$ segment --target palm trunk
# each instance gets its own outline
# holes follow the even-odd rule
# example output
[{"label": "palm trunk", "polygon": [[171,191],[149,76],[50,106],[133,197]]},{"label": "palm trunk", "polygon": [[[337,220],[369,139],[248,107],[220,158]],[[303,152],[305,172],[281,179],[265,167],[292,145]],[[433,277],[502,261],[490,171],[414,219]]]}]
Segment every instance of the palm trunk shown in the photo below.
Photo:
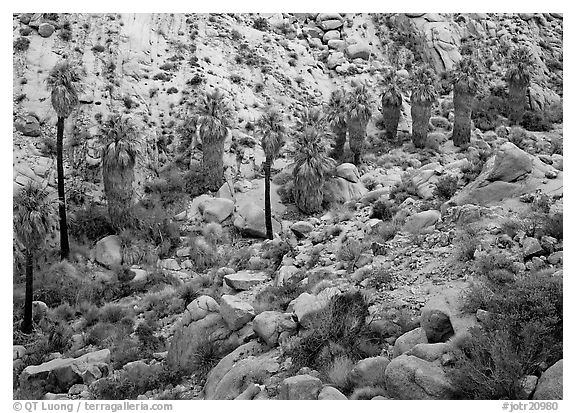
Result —
[{"label": "palm trunk", "polygon": [[27,251],[26,254],[26,284],[25,295],[24,318],[21,327],[21,332],[28,334],[32,332],[33,323],[32,320],[32,313],[33,291],[33,257],[31,252]]},{"label": "palm trunk", "polygon": [[348,124],[350,135],[350,148],[352,152],[354,157],[353,162],[355,165],[359,166],[361,162],[361,157],[365,142],[366,128],[366,123],[361,121],[360,119],[351,119]]},{"label": "palm trunk", "polygon": [[265,180],[265,216],[266,234],[268,239],[273,239],[273,235],[272,218],[271,209],[270,188],[271,170],[272,158],[267,157],[264,164]]},{"label": "palm trunk", "polygon": [[64,117],[58,117],[57,126],[57,179],[59,203],[59,220],[60,234],[61,260],[68,259],[70,250],[69,246],[67,222],[65,197],[64,178],[63,155],[63,144],[64,122]]},{"label": "palm trunk", "polygon": [[522,119],[524,113],[525,103],[526,102],[527,84],[522,82],[511,81],[509,84],[509,120],[512,125],[518,125]]},{"label": "palm trunk", "polygon": [[299,210],[306,214],[311,214],[319,212],[322,210],[323,195],[322,181],[322,177],[306,175],[305,177],[299,170],[300,174],[296,173],[294,181],[294,190],[293,188],[295,203]]},{"label": "palm trunk", "polygon": [[454,145],[460,147],[470,143],[471,129],[471,110],[473,97],[467,88],[459,85],[454,85],[454,95],[453,99],[454,103],[454,128],[452,137]]},{"label": "palm trunk", "polygon": [[431,103],[429,102],[412,101],[411,104],[412,128],[412,139],[413,143],[416,148],[423,148],[426,142],[431,114]]},{"label": "palm trunk", "polygon": [[224,146],[225,136],[218,136],[214,137],[210,136],[203,136],[202,139],[203,163],[203,169],[206,181],[205,180],[207,188],[211,191],[217,191],[221,186],[223,182],[223,169],[224,171],[223,160]]},{"label": "palm trunk", "polygon": [[335,146],[332,150],[331,157],[337,160],[341,160],[343,156],[344,152],[344,148],[346,141],[346,137],[347,129],[346,125],[337,125],[332,128],[335,136]]},{"label": "palm trunk", "polygon": [[399,121],[401,114],[401,105],[397,105],[383,104],[382,109],[383,120],[386,131],[386,138],[391,142],[395,142],[396,140]]}]

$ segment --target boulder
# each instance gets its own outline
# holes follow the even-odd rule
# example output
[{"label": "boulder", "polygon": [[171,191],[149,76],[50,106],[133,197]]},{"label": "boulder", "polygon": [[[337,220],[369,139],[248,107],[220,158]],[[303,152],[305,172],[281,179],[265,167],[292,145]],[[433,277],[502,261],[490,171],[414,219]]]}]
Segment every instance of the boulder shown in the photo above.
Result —
[{"label": "boulder", "polygon": [[227,285],[237,290],[248,290],[257,285],[269,279],[264,272],[241,271],[233,274],[228,274],[224,276],[224,280]]},{"label": "boulder", "polygon": [[425,232],[433,229],[436,223],[440,220],[441,216],[440,212],[436,210],[428,210],[426,211],[420,212],[413,215],[408,218],[405,223],[403,229],[405,231],[413,233]]},{"label": "boulder", "polygon": [[192,322],[197,321],[204,318],[210,313],[218,313],[220,310],[220,306],[211,296],[204,295],[197,298],[190,303],[188,305],[181,320],[182,325],[187,325]]},{"label": "boulder", "polygon": [[349,163],[342,163],[336,168],[335,173],[336,176],[343,178],[353,183],[356,183],[360,181],[360,174],[355,164]]},{"label": "boulder", "polygon": [[346,44],[344,40],[338,39],[330,39],[332,40],[328,40],[327,44],[330,50],[331,49],[343,52],[345,49]]},{"label": "boulder", "polygon": [[378,356],[376,357],[372,357],[361,360],[356,364],[350,374],[350,380],[357,388],[366,386],[375,387],[385,387],[385,371],[390,361],[387,357]]},{"label": "boulder", "polygon": [[433,343],[444,342],[454,334],[454,331],[448,314],[438,309],[424,307],[421,317],[420,323],[426,334],[429,343]]},{"label": "boulder", "polygon": [[238,330],[254,318],[255,314],[254,308],[248,303],[232,295],[224,295],[221,297],[220,314],[229,328],[233,331]]},{"label": "boulder", "polygon": [[290,314],[287,314],[274,311],[263,311],[254,318],[252,327],[257,336],[261,338],[265,343],[271,346],[275,346],[278,342],[279,335],[285,331],[294,331],[297,327],[296,323]]},{"label": "boulder", "polygon": [[410,350],[418,344],[423,343],[428,343],[428,341],[425,330],[420,327],[413,330],[407,332],[397,338],[394,345],[393,356],[395,358]]},{"label": "boulder", "polygon": [[26,353],[26,349],[24,346],[20,345],[14,345],[13,348],[13,360],[21,359]]},{"label": "boulder", "polygon": [[327,31],[322,38],[322,39],[324,43],[328,43],[331,40],[336,40],[340,39],[340,32],[337,30],[329,30],[331,31]]},{"label": "boulder", "polygon": [[538,377],[533,375],[529,375],[522,378],[519,383],[519,400],[529,400],[532,395],[537,385],[538,381]]},{"label": "boulder", "polygon": [[338,13],[320,13],[316,16],[316,20],[319,22],[325,21],[328,20],[343,20],[342,16]]},{"label": "boulder", "polygon": [[410,400],[447,400],[456,398],[456,391],[453,385],[448,380],[444,371],[439,364],[426,361],[410,355],[401,355],[391,361],[385,371],[386,387],[388,393],[393,399]]},{"label": "boulder", "polygon": [[275,281],[275,285],[277,286],[281,286],[283,285],[291,279],[293,275],[295,275],[299,270],[296,266],[292,265],[286,265],[281,267],[278,271]]},{"label": "boulder", "polygon": [[37,117],[30,115],[24,115],[19,118],[15,123],[15,127],[17,131],[21,132],[24,136],[37,137],[41,135],[40,123]]},{"label": "boulder", "polygon": [[351,60],[358,58],[368,60],[371,54],[371,47],[368,43],[361,42],[360,43],[352,44],[346,48],[346,52],[348,56]]},{"label": "boulder", "polygon": [[510,142],[506,142],[497,150],[493,167],[487,178],[488,181],[494,181],[513,182],[526,175],[532,171],[532,162],[530,157],[527,153]]},{"label": "boulder", "polygon": [[296,376],[287,378],[281,383],[279,398],[281,400],[317,400],[322,387],[322,383],[320,379],[306,374]]},{"label": "boulder", "polygon": [[213,198],[211,199],[207,199],[200,203],[198,207],[199,210],[202,214],[205,221],[210,222],[215,222],[220,223],[230,216],[234,210],[234,203],[231,199],[223,198]]},{"label": "boulder", "polygon": [[298,221],[290,226],[290,229],[294,232],[296,236],[300,237],[304,237],[305,236],[312,231],[313,231],[314,227],[310,222],[306,221]]},{"label": "boulder", "polygon": [[110,357],[110,350],[104,349],[99,351],[91,352],[77,358],[60,358],[54,359],[40,365],[27,366],[20,375],[20,384],[22,387],[35,386],[41,386],[45,391],[59,393],[68,391],[72,385],[81,383],[88,384],[92,382],[94,377],[99,378],[108,375],[109,371]]},{"label": "boulder", "polygon": [[527,237],[522,240],[522,244],[523,254],[525,259],[540,255],[544,253],[544,251],[540,243],[536,238],[531,237]]},{"label": "boulder", "polygon": [[563,400],[563,360],[561,359],[545,371],[540,378],[534,392],[533,399],[538,400]]},{"label": "boulder", "polygon": [[325,20],[320,23],[320,28],[325,31],[332,31],[339,28],[343,26],[343,22],[340,20],[333,19],[335,20]]},{"label": "boulder", "polygon": [[348,400],[346,396],[343,394],[337,389],[331,386],[324,386],[318,395],[318,400]]},{"label": "boulder", "polygon": [[[234,225],[243,235],[253,237],[262,238],[266,238],[265,215],[265,211],[259,204],[248,202],[240,206],[236,212],[234,221]],[[276,233],[280,231],[280,223],[273,218],[272,221],[273,229]]]},{"label": "boulder", "polygon": [[55,27],[51,24],[47,23],[41,23],[38,28],[38,32],[41,37],[47,38],[51,36],[54,32],[55,31]]},{"label": "boulder", "polygon": [[333,69],[343,64],[346,60],[344,53],[343,53],[339,51],[338,52],[334,52],[329,55],[327,61],[327,66],[329,69]]},{"label": "boulder", "polygon": [[423,343],[417,344],[405,354],[407,355],[411,355],[430,362],[440,359],[443,355],[451,351],[452,347],[449,343]]},{"label": "boulder", "polygon": [[335,287],[331,287],[324,290],[316,296],[305,292],[290,302],[286,310],[288,313],[293,312],[296,316],[299,324],[306,328],[311,326],[316,314],[326,308],[331,298],[336,295],[340,294],[340,290]]},{"label": "boulder", "polygon": [[357,201],[363,198],[368,192],[368,191],[362,182],[358,182],[354,183],[343,178],[339,177],[333,177],[327,183],[327,189],[334,202],[344,203],[352,201]]},{"label": "boulder", "polygon": [[97,262],[106,267],[110,268],[121,265],[122,261],[122,257],[121,244],[120,238],[116,235],[110,235],[103,238],[96,243],[95,248],[95,258]]}]

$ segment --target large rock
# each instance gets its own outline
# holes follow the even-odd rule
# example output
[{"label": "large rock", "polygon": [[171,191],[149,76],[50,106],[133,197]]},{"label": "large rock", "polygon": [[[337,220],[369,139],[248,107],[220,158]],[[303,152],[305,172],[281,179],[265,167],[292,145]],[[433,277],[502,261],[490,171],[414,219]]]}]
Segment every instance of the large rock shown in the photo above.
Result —
[{"label": "large rock", "polygon": [[328,180],[327,187],[332,200],[335,202],[344,203],[352,201],[358,201],[364,197],[368,192],[368,191],[362,182],[355,183],[340,177],[335,177]]},{"label": "large rock", "polygon": [[95,248],[95,258],[97,262],[109,268],[116,266],[121,265],[122,261],[122,255],[121,242],[119,237],[115,235],[110,235],[103,238],[96,243]]},{"label": "large rock", "polygon": [[493,167],[487,179],[490,181],[494,181],[513,182],[526,175],[532,171],[532,162],[530,156],[511,142],[506,142],[497,150]]},{"label": "large rock", "polygon": [[327,307],[331,298],[336,295],[340,294],[340,290],[335,287],[331,287],[324,290],[316,296],[305,292],[290,302],[286,310],[288,313],[293,312],[296,316],[299,324],[306,328],[311,326],[317,313],[321,311]]},{"label": "large rock", "polygon": [[360,174],[355,164],[349,163],[342,163],[336,168],[335,173],[336,176],[343,178],[351,182],[356,183],[360,181]]},{"label": "large rock", "polygon": [[540,378],[533,396],[533,399],[540,400],[563,400],[563,360],[561,359],[545,371]]},{"label": "large rock", "polygon": [[329,69],[333,69],[345,63],[346,59],[344,53],[338,51],[331,53],[328,57],[327,62],[327,66]]},{"label": "large rock", "polygon": [[318,395],[318,400],[348,400],[346,396],[343,394],[337,389],[331,386],[324,386]]},{"label": "large rock", "polygon": [[36,386],[40,386],[47,392],[55,392],[53,393],[67,392],[72,385],[80,383],[89,384],[94,380],[108,375],[109,371],[110,357],[110,350],[104,349],[99,351],[91,352],[77,358],[54,359],[40,365],[29,366],[24,369],[20,376],[20,381],[21,387]]},{"label": "large rock", "polygon": [[340,32],[337,30],[330,30],[325,33],[322,39],[324,43],[328,43],[331,40],[339,40],[340,38]]},{"label": "large rock", "polygon": [[425,307],[422,312],[421,319],[421,326],[425,332],[429,343],[435,343],[444,342],[454,334],[454,331],[448,314],[438,309]]},{"label": "large rock", "polygon": [[217,355],[224,356],[241,344],[240,332],[232,332],[222,317],[219,313],[219,306],[206,296],[202,296],[190,303],[181,320],[175,325],[174,334],[167,353],[166,362],[170,368],[185,371],[192,371],[198,361],[197,358],[198,348],[213,344]]},{"label": "large rock", "polygon": [[264,311],[256,316],[253,320],[253,329],[256,335],[262,339],[268,345],[273,346],[277,344],[280,333],[287,331],[291,331],[295,330],[297,326],[295,321],[290,314],[287,314],[274,311]]},{"label": "large rock", "polygon": [[320,23],[320,26],[322,30],[327,31],[332,31],[339,28],[343,26],[343,22],[340,20],[332,19],[334,20],[325,20]]},{"label": "large rock", "polygon": [[413,233],[423,232],[428,231],[433,229],[436,223],[440,220],[441,216],[440,212],[436,210],[429,210],[414,214],[407,219],[404,225],[403,230]]},{"label": "large rock", "polygon": [[385,387],[385,371],[390,361],[387,357],[378,356],[364,359],[359,361],[350,373],[350,378],[355,387],[363,387],[368,386]]},{"label": "large rock", "polygon": [[213,199],[208,199],[199,204],[198,208],[202,214],[205,221],[210,222],[215,222],[220,223],[230,216],[234,210],[234,203],[232,200],[225,198],[211,198]]},{"label": "large rock", "polygon": [[305,374],[287,378],[280,384],[280,389],[279,400],[317,400],[322,386],[321,380],[315,377]]},{"label": "large rock", "polygon": [[393,356],[395,358],[410,350],[418,344],[423,343],[428,343],[428,341],[425,330],[420,327],[413,330],[407,332],[397,338],[394,345]]},{"label": "large rock", "polygon": [[371,47],[368,43],[360,42],[358,43],[349,45],[346,49],[346,53],[351,60],[358,58],[365,59],[363,60],[368,60],[371,54]]},{"label": "large rock", "polygon": [[221,299],[220,314],[229,328],[233,331],[238,330],[254,318],[255,314],[254,308],[248,303],[232,295],[223,295]]},{"label": "large rock", "polygon": [[41,23],[38,28],[38,32],[41,37],[47,38],[51,36],[54,32],[55,31],[55,27],[51,24],[47,23]]},{"label": "large rock", "polygon": [[386,387],[388,393],[393,399],[410,400],[443,400],[454,399],[456,396],[456,391],[453,385],[448,380],[444,371],[438,363],[432,363],[418,358],[414,356],[402,355],[391,361],[385,371]]},{"label": "large rock", "polygon": [[248,290],[257,285],[269,279],[264,272],[241,271],[233,274],[224,275],[224,280],[227,285],[237,290],[243,291],[244,290]]},{"label": "large rock", "polygon": [[[234,226],[244,235],[253,237],[266,238],[265,215],[264,209],[258,204],[248,202],[240,206],[236,212],[234,222]],[[274,232],[279,232],[280,228],[280,223],[273,218],[272,221]]]},{"label": "large rock", "polygon": [[37,117],[30,115],[26,115],[21,117],[15,122],[15,126],[16,130],[20,132],[26,136],[37,137],[41,135],[40,123]]},{"label": "large rock", "polygon": [[298,221],[290,226],[290,229],[299,237],[303,237],[305,236],[312,231],[313,231],[314,227],[310,222],[306,221]]},{"label": "large rock", "polygon": [[544,249],[542,247],[540,243],[536,238],[531,237],[527,237],[522,240],[522,244],[523,254],[525,259],[530,258],[534,256],[538,256],[544,253]]}]

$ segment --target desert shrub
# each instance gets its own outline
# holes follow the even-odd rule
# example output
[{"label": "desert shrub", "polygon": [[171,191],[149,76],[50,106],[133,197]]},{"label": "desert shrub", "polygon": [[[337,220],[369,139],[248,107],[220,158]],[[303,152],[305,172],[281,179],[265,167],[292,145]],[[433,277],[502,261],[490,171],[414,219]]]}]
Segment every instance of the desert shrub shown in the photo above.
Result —
[{"label": "desert shrub", "polygon": [[247,268],[250,258],[255,254],[254,250],[250,247],[244,246],[234,252],[228,261],[228,265],[237,271],[243,270]]},{"label": "desert shrub", "polygon": [[202,383],[205,381],[208,374],[222,358],[222,352],[217,343],[211,340],[205,334],[198,339],[199,341],[196,352],[192,356],[190,364],[187,373],[193,373],[198,380]]},{"label": "desert shrub", "polygon": [[197,285],[191,282],[186,283],[177,288],[176,294],[183,302],[186,308],[190,303],[201,295]]},{"label": "desert shrub", "polygon": [[305,287],[299,285],[297,280],[290,279],[289,281],[280,286],[276,286],[270,285],[259,291],[255,298],[254,307],[256,312],[259,313],[265,311],[279,311],[284,312],[288,306],[289,303],[301,294],[306,291]]},{"label": "desert shrub", "polygon": [[336,356],[328,365],[323,373],[326,377],[328,382],[344,393],[350,393],[353,389],[353,385],[350,374],[355,366],[355,361],[347,356]]},{"label": "desert shrub", "polygon": [[187,194],[188,194],[193,198],[206,193],[208,189],[204,172],[199,164],[195,164],[190,166],[190,170],[184,175],[184,188]]},{"label": "desert shrub", "polygon": [[525,147],[524,142],[528,137],[526,130],[521,127],[515,126],[510,129],[509,138],[508,136],[509,141],[520,148],[521,148]]},{"label": "desert shrub", "polygon": [[399,229],[398,223],[393,221],[389,222],[385,222],[381,224],[376,226],[371,233],[371,238],[378,242],[385,242],[394,238],[397,233]]},{"label": "desert shrub", "polygon": [[115,335],[115,330],[114,326],[108,323],[98,322],[91,327],[91,328],[87,330],[86,335],[86,344],[90,345],[101,346],[105,344],[110,339]]},{"label": "desert shrub", "polygon": [[203,272],[215,266],[220,263],[220,256],[214,246],[207,242],[205,238],[201,236],[191,236],[188,241],[188,243],[190,250],[190,259],[193,265],[193,269],[198,272]]},{"label": "desert shrub", "polygon": [[292,358],[293,363],[291,369],[296,371],[305,366],[324,371],[338,356],[346,356],[355,361],[368,356],[369,352],[366,344],[371,341],[365,321],[368,314],[368,302],[365,296],[359,291],[350,291],[331,298],[326,308],[318,312],[306,334],[299,338],[297,344],[286,350]]},{"label": "desert shrub", "polygon": [[111,361],[114,369],[121,369],[126,364],[130,362],[142,359],[143,357],[138,339],[130,337],[123,337],[116,340],[112,346],[111,351]]},{"label": "desert shrub", "polygon": [[104,51],[105,49],[104,45],[98,44],[92,47],[92,51],[96,53],[100,53]]},{"label": "desert shrub", "polygon": [[440,177],[438,181],[434,190],[434,194],[443,200],[449,200],[456,192],[458,188],[458,177],[449,175],[445,175]]},{"label": "desert shrub", "polygon": [[185,309],[184,304],[184,300],[176,296],[176,291],[174,287],[170,286],[165,286],[164,288],[158,291],[150,293],[143,298],[142,309],[145,311],[151,311],[158,320],[174,314],[181,313]]},{"label": "desert shrub", "polygon": [[484,131],[493,130],[497,127],[503,124],[502,118],[507,116],[507,102],[503,97],[492,94],[479,99],[473,104],[472,117],[475,126]]},{"label": "desert shrub", "polygon": [[30,40],[27,38],[23,37],[19,37],[13,41],[13,50],[17,52],[21,51],[25,51],[29,48]]},{"label": "desert shrub", "polygon": [[244,37],[242,35],[238,30],[234,29],[230,32],[232,40],[236,40],[236,41],[241,39],[242,38]]},{"label": "desert shrub", "polygon": [[163,344],[162,340],[154,335],[154,329],[150,322],[145,321],[140,323],[136,328],[134,332],[140,344],[140,348],[143,354],[147,356],[162,349],[163,348]]},{"label": "desert shrub", "polygon": [[[502,252],[495,250],[491,250],[493,251],[480,253],[476,258],[474,263],[474,267],[477,273],[486,277],[488,281],[498,284],[506,282],[512,278],[514,274],[513,261],[511,258]],[[505,275],[504,271],[510,274],[509,275]]]},{"label": "desert shrub", "polygon": [[[470,338],[461,343],[454,368],[448,371],[449,376],[464,398],[479,399],[519,399],[520,379],[529,374],[537,374],[541,369],[542,365],[549,366],[563,357],[563,319],[562,278],[543,272],[531,274],[507,285],[482,292],[483,302],[481,307],[492,315],[483,329],[476,328],[472,330]],[[478,288],[469,291],[465,299],[477,302]]]},{"label": "desert shrub", "polygon": [[352,220],[354,217],[354,211],[349,206],[340,204],[336,204],[332,206],[329,212],[331,216],[331,221],[336,224],[343,222]]},{"label": "desert shrub", "polygon": [[263,17],[256,17],[253,23],[253,27],[258,30],[263,31],[268,31],[269,29],[269,23],[267,19]]},{"label": "desert shrub", "polygon": [[226,242],[226,235],[221,225],[214,222],[212,222],[205,225],[202,230],[202,234],[205,240],[210,244],[215,246],[222,244]]},{"label": "desert shrub", "polygon": [[391,270],[387,268],[375,267],[370,273],[367,278],[367,287],[377,289],[388,289],[394,278]]},{"label": "desert shrub", "polygon": [[281,186],[277,189],[277,194],[279,195],[280,199],[281,202],[286,205],[291,204],[293,204],[295,201],[293,189],[294,187],[293,181],[288,181],[288,182]]},{"label": "desert shrub", "polygon": [[85,321],[85,326],[88,327],[92,326],[98,322],[100,316],[100,312],[99,308],[95,305],[87,301],[81,301],[78,306],[80,312]]},{"label": "desert shrub", "polygon": [[390,202],[386,200],[378,200],[373,204],[371,213],[370,217],[383,220],[383,221],[387,221],[391,220],[394,215],[397,211],[397,208]]},{"label": "desert shrub", "polygon": [[540,111],[526,110],[519,124],[524,128],[530,131],[547,131],[551,130],[553,126],[552,124],[546,115],[546,113]]},{"label": "desert shrub", "polygon": [[95,242],[107,236],[116,233],[110,221],[106,208],[98,206],[92,203],[86,207],[77,211],[72,215],[70,215],[69,224],[69,232],[71,236],[80,241],[86,241]]},{"label": "desert shrub", "polygon": [[466,183],[473,181],[480,175],[484,166],[484,161],[477,159],[473,159],[462,167],[461,170],[463,174],[463,178]]},{"label": "desert shrub", "polygon": [[180,229],[177,223],[172,220],[172,215],[166,210],[159,205],[149,209],[137,205],[134,209],[135,224],[133,229],[136,233],[136,239],[141,239],[152,243],[157,249],[158,257],[163,258],[170,256],[180,244]]},{"label": "desert shrub", "polygon": [[56,145],[56,141],[52,136],[43,135],[39,140],[39,149],[43,156],[51,158],[55,157],[57,153]]},{"label": "desert shrub", "polygon": [[76,305],[84,287],[89,283],[89,280],[84,280],[79,275],[77,269],[73,265],[66,261],[62,261],[54,264],[46,270],[39,273],[37,277],[37,285],[40,287],[35,290],[35,299],[45,302],[50,307],[55,307],[61,304],[67,303],[72,306]]},{"label": "desert shrub", "polygon": [[124,307],[120,305],[112,303],[109,303],[100,308],[100,312],[99,317],[102,321],[107,323],[114,324],[120,322],[124,317],[129,316],[130,312]]},{"label": "desert shrub", "polygon": [[543,227],[543,231],[545,235],[551,236],[559,240],[563,240],[563,212],[558,212],[547,216],[544,220]]},{"label": "desert shrub", "polygon": [[562,137],[553,136],[550,140],[550,155],[557,154],[563,155],[563,142]]},{"label": "desert shrub", "polygon": [[456,258],[460,261],[467,262],[473,260],[476,249],[480,246],[480,241],[477,234],[477,230],[470,226],[466,226],[459,231],[458,231],[455,237],[454,242]]},{"label": "desert shrub", "polygon": [[280,187],[288,182],[293,180],[293,176],[292,174],[285,171],[283,171],[278,173],[272,177],[272,182]]},{"label": "desert shrub", "polygon": [[394,200],[398,204],[402,203],[406,199],[411,196],[417,196],[417,189],[416,185],[412,181],[412,173],[406,173],[401,176],[401,181],[396,183],[390,190],[389,198]]},{"label": "desert shrub", "polygon": [[74,318],[76,312],[74,308],[67,303],[64,303],[50,311],[50,317],[53,321],[58,322],[58,321],[63,322],[68,322]]},{"label": "desert shrub", "polygon": [[342,242],[337,252],[336,256],[338,260],[342,261],[347,264],[348,271],[355,271],[356,264],[364,252],[366,252],[369,248],[369,244],[363,241],[353,238],[349,238]]},{"label": "desert shrub", "polygon": [[64,41],[70,41],[72,38],[72,31],[68,29],[64,29],[64,28],[60,30],[58,34],[59,38]]},{"label": "desert shrub", "polygon": [[292,250],[288,242],[282,240],[278,242],[269,242],[265,243],[262,247],[261,253],[261,257],[264,259],[270,260],[273,264],[272,268],[277,269],[280,265],[284,256],[288,254]]}]

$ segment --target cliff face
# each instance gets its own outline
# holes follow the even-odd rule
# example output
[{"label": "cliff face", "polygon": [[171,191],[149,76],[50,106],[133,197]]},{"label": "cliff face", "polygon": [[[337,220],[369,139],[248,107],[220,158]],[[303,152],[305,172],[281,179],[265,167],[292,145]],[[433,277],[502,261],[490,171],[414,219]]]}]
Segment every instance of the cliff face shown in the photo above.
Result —
[{"label": "cliff face", "polygon": [[263,107],[271,103],[284,113],[289,123],[295,110],[307,104],[321,104],[335,87],[357,80],[367,81],[378,96],[375,74],[380,67],[399,62],[399,56],[421,55],[433,65],[439,73],[451,69],[460,56],[458,49],[471,40],[483,46],[484,58],[491,59],[489,78],[501,80],[504,70],[500,49],[506,41],[531,46],[537,59],[537,71],[530,88],[530,103],[535,110],[560,100],[562,83],[562,17],[554,14],[532,14],[514,15],[412,13],[391,15],[347,14],[278,14],[261,16],[242,14],[20,14],[13,17],[14,40],[22,38],[29,40],[28,49],[13,51],[14,141],[15,189],[30,179],[46,180],[54,186],[52,161],[43,148],[55,134],[55,114],[51,107],[46,82],[48,72],[58,60],[66,58],[78,63],[85,72],[80,106],[66,122],[66,138],[74,144],[67,174],[74,174],[77,168],[94,178],[95,185],[88,184],[87,192],[97,200],[102,192],[98,182],[99,154],[97,140],[100,123],[112,111],[129,112],[139,125],[146,143],[139,175],[140,184],[148,172],[171,158],[177,139],[176,127],[186,116],[188,102],[205,89],[215,87],[222,89],[233,103],[237,120],[233,135],[250,134],[250,126],[258,117]]}]

